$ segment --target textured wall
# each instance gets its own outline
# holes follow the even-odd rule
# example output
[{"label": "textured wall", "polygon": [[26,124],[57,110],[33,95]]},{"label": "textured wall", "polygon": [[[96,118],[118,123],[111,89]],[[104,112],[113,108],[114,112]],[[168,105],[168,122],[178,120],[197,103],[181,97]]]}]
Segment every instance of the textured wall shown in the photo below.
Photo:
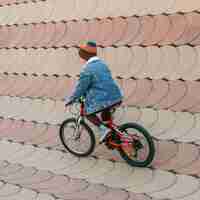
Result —
[{"label": "textured wall", "polygon": [[[95,200],[119,200],[200,200],[200,114],[200,11],[200,0],[194,0],[71,0],[0,0],[0,139],[0,200],[56,200]],[[58,136],[59,124],[71,114],[64,108],[63,97],[71,92],[81,68],[80,62],[77,55],[77,46],[81,41],[90,39],[96,40],[99,47],[99,56],[105,59],[125,94],[125,101],[128,106],[127,112],[119,122],[135,121],[145,126],[155,138],[156,150],[156,155],[151,167],[144,169],[131,168],[123,162],[112,163],[108,160],[113,154],[103,146],[97,146],[95,154],[97,158],[78,159],[64,152]]]}]

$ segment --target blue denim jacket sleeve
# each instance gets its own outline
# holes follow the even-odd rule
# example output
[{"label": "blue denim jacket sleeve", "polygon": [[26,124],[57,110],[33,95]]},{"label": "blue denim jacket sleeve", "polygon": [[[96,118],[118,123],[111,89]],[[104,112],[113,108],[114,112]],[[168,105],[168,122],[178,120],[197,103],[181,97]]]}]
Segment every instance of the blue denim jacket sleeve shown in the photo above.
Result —
[{"label": "blue denim jacket sleeve", "polygon": [[80,97],[85,95],[88,89],[89,88],[92,81],[92,74],[88,68],[87,67],[80,73],[80,77],[75,89],[75,90],[71,96],[69,97],[69,101],[73,102],[74,101],[80,98]]}]

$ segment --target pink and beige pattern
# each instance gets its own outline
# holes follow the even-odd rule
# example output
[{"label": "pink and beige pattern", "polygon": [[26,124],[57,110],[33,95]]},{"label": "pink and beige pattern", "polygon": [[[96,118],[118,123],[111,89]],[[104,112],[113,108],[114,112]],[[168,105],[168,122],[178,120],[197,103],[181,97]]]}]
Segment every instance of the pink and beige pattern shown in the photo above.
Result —
[{"label": "pink and beige pattern", "polygon": [[[12,16],[16,16],[21,19],[20,21],[13,17],[11,23],[15,24],[17,22],[29,22],[33,23],[35,19],[35,21],[39,22],[51,20],[52,21],[70,20],[74,19],[78,20],[81,19],[85,19],[110,17],[129,16],[136,15],[141,16],[150,14],[155,15],[166,13],[186,12],[198,11],[200,6],[199,1],[195,0],[189,3],[184,3],[180,0],[176,0],[162,1],[155,0],[149,4],[144,0],[137,0],[133,2],[129,0],[124,2],[120,1],[116,3],[114,0],[104,1],[106,0],[88,0],[84,3],[79,0],[70,0],[66,2],[65,0],[55,1],[50,0],[42,1],[26,1],[25,0],[23,4],[19,3],[22,1],[12,0],[6,0],[2,1],[1,5],[7,5],[0,8],[2,14],[15,10]],[[7,22],[5,16],[4,20]],[[37,13],[34,12],[37,10]],[[1,22],[4,23],[4,21]]]},{"label": "pink and beige pattern", "polygon": [[[93,19],[86,20],[84,19],[68,21],[67,20],[54,22],[56,20],[48,21],[40,21],[34,20],[29,22],[23,21],[27,25],[17,23],[17,20],[21,20],[15,14],[13,9],[12,14],[14,16],[7,16],[4,20],[1,25],[3,25],[0,29],[2,33],[1,39],[3,44],[1,47],[10,47],[9,44],[13,47],[23,47],[27,48],[34,47],[45,47],[45,48],[57,46],[58,47],[64,46],[69,47],[79,44],[81,40],[91,39],[96,40],[99,46],[107,47],[112,45],[117,46],[130,45],[128,46],[141,45],[145,46],[156,45],[174,45],[178,46],[188,44],[196,46],[200,44],[200,27],[198,23],[200,16],[199,12],[191,12],[183,14],[177,14],[163,15],[163,14],[152,16],[130,16],[132,17],[127,16],[111,18]],[[27,42],[23,42],[23,40],[17,39],[22,35],[26,38]],[[65,32],[65,37],[59,43],[59,40]],[[12,24],[11,21],[15,18],[16,22]],[[5,30],[8,34],[4,35]],[[64,31],[67,27],[67,32]],[[42,3],[46,3],[43,0]]]},{"label": "pink and beige pattern", "polygon": [[[165,79],[170,81],[174,81],[179,79],[187,81],[194,81],[198,80],[200,71],[199,69],[200,55],[199,46],[193,47],[185,45],[177,47],[167,45],[162,47],[152,46],[145,47],[137,46],[129,47],[125,46],[100,48],[98,50],[101,58],[105,59],[109,65],[115,77],[120,77],[126,79],[133,78],[131,77],[142,79],[146,78],[157,79]],[[42,74],[63,76],[67,74],[74,77],[79,74],[81,65],[77,55],[77,48],[76,46],[68,48],[63,47],[61,48],[36,48],[38,49],[33,48],[23,49],[25,48],[15,49],[10,42],[9,49],[0,48],[1,67],[0,69],[2,73],[16,73],[20,74],[22,73],[42,75]],[[71,41],[72,37],[65,37],[64,32],[61,40],[59,41],[63,43],[73,42],[75,38]],[[19,32],[18,38],[14,41],[20,46],[19,40],[23,40],[23,34]],[[41,37],[33,37],[36,45],[40,47]],[[50,37],[46,38],[44,42],[51,41]],[[38,31],[45,31],[38,26]],[[26,38],[25,36],[24,42],[28,45]],[[120,59],[123,56],[125,60]],[[55,61],[57,60],[61,61],[58,63]],[[54,27],[47,26],[51,29]],[[30,48],[33,45],[29,44]],[[186,58],[188,54],[189,58]]]},{"label": "pink and beige pattern", "polygon": [[[200,66],[200,0],[154,0],[150,1],[142,0],[51,0],[0,0],[0,200],[117,200],[200,200]],[[78,56],[78,44],[85,40],[97,40],[99,56],[107,62],[114,78],[124,92],[124,102],[127,107],[126,112],[120,114],[120,109],[114,116],[117,123],[134,122],[141,124],[150,132],[154,139],[156,150],[155,158],[149,168],[136,168],[128,166],[118,155],[117,162],[110,161],[113,155],[104,145],[97,145],[94,153],[89,158],[77,158],[68,153],[62,145],[59,136],[59,129],[61,122],[72,115],[64,105],[64,97],[70,95],[75,86],[82,66]],[[96,127],[92,126],[97,142],[99,138]]]}]

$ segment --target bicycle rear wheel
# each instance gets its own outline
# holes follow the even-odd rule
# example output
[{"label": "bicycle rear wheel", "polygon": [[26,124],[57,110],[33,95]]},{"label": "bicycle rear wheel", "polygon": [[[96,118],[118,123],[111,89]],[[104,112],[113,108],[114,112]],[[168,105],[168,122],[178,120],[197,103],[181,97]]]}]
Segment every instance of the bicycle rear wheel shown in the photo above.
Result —
[{"label": "bicycle rear wheel", "polygon": [[121,156],[129,165],[137,167],[146,167],[151,163],[154,158],[155,152],[155,148],[153,140],[151,136],[146,129],[138,124],[134,123],[128,123],[120,126],[119,129],[124,135],[125,138],[128,137],[138,138],[137,139],[133,139],[132,142],[128,148],[127,150],[126,147],[125,147],[118,150]]},{"label": "bicycle rear wheel", "polygon": [[59,132],[60,138],[62,143],[67,150],[74,155],[80,157],[85,157],[89,155],[94,151],[95,145],[95,137],[93,132],[89,126],[83,121],[81,121],[78,130],[76,120],[75,118],[71,118],[66,120],[61,124]]}]

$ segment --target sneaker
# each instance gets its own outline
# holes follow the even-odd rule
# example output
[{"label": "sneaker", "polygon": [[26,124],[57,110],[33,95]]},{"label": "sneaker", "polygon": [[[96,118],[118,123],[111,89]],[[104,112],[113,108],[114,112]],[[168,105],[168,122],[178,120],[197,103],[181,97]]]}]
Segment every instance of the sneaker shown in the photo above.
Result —
[{"label": "sneaker", "polygon": [[101,144],[103,142],[110,131],[110,129],[102,125],[99,127],[100,137],[100,139],[99,140]]},{"label": "sneaker", "polygon": [[116,162],[120,160],[120,155],[118,151],[119,150],[114,149],[112,152],[112,156],[109,160],[113,162]]}]

